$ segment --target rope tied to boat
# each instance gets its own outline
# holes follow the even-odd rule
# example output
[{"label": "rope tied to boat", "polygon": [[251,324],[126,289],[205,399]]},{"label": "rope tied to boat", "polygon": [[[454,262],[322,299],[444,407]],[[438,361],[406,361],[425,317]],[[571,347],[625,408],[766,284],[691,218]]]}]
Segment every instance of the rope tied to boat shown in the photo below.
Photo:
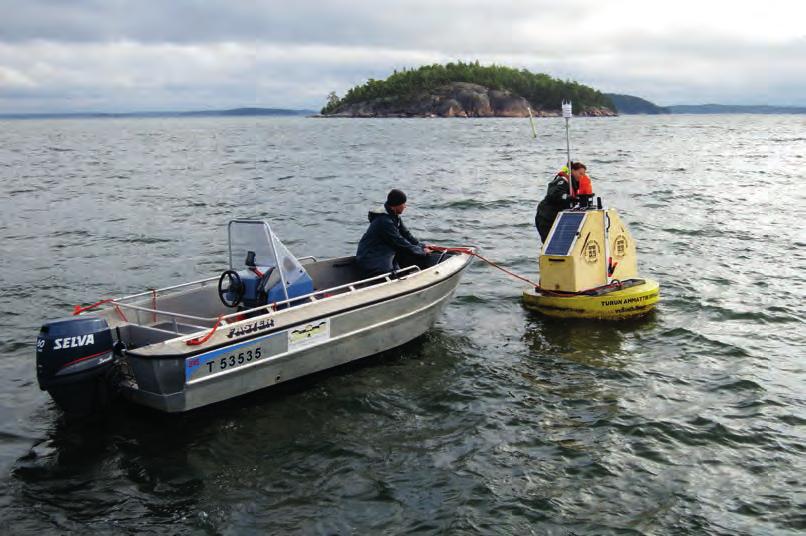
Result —
[{"label": "rope tied to boat", "polygon": [[541,288],[539,284],[506,268],[491,260],[486,258],[478,253],[472,248],[466,247],[448,247],[429,245],[429,249],[435,251],[453,253],[460,253],[470,255],[475,257],[495,268],[534,287],[535,291],[549,295],[569,297],[574,296],[584,295],[607,288],[622,288],[622,283],[616,279],[610,284],[578,292],[569,292],[552,290]]},{"label": "rope tied to boat", "polygon": [[91,310],[104,304],[115,301],[113,297],[109,299],[105,299],[92,304],[87,306],[75,305],[72,315],[76,316],[86,311]]},{"label": "rope tied to boat", "polygon": [[115,309],[120,318],[125,322],[129,322],[127,318],[117,303],[115,303],[114,306]]},{"label": "rope tied to boat", "polygon": [[454,253],[461,253],[473,256],[513,277],[523,281],[539,289],[539,284],[536,283],[525,277],[515,273],[503,267],[491,260],[484,257],[478,253],[473,248],[463,247],[447,247],[428,245],[429,249],[436,251]]},{"label": "rope tied to boat", "polygon": [[114,304],[115,310],[119,316],[124,322],[128,321],[125,315],[120,308],[116,302],[114,298],[109,298],[97,302],[87,306],[82,306],[78,305],[74,306],[74,309],[72,315],[76,316],[82,313],[93,309],[110,302]]},{"label": "rope tied to boat", "polygon": [[219,315],[218,319],[212,328],[205,336],[193,338],[186,341],[186,345],[192,345],[190,346],[200,345],[204,343],[211,338],[218,328],[222,323],[223,315]]}]

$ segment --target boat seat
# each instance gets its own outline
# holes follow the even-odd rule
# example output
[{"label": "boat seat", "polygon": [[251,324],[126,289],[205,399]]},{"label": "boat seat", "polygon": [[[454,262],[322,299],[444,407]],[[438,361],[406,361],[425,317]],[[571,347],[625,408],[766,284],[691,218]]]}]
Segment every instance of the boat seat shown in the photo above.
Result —
[{"label": "boat seat", "polygon": [[264,293],[268,295],[270,290],[277,284],[281,282],[280,271],[276,269],[272,269],[269,277],[265,279],[260,282],[259,291]]}]

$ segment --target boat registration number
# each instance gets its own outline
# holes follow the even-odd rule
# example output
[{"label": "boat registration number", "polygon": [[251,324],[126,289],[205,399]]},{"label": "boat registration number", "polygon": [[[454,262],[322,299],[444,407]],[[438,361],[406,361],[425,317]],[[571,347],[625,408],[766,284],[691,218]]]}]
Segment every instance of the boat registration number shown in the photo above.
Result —
[{"label": "boat registration number", "polygon": [[245,366],[266,358],[270,354],[263,344],[241,344],[237,347],[222,349],[186,359],[185,366],[186,382],[226,372],[232,369]]},{"label": "boat registration number", "polygon": [[207,367],[207,372],[212,373],[219,370],[223,371],[229,368],[233,368],[261,358],[262,354],[261,348],[259,346],[252,349],[231,354],[230,355],[207,361],[205,364]]}]

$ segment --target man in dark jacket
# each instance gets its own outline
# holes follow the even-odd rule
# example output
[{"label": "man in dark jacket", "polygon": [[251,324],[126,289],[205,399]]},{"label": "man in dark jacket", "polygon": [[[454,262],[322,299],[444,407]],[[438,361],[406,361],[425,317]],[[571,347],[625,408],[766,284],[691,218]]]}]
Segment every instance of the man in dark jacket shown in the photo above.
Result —
[{"label": "man in dark jacket", "polygon": [[388,193],[386,202],[381,208],[368,212],[369,226],[359,242],[356,255],[356,259],[359,266],[368,277],[385,273],[413,264],[417,264],[423,267],[428,264],[427,260],[430,249],[421,243],[411,234],[403,223],[400,217],[406,207],[407,196],[400,190],[394,189]]},{"label": "man in dark jacket", "polygon": [[[575,196],[571,196],[569,189],[567,166],[549,183],[546,196],[538,205],[535,218],[535,224],[542,241],[545,243],[558,212],[571,208],[575,201]],[[580,187],[580,183],[586,172],[586,166],[580,162],[574,162],[571,166],[571,178],[575,194]]]}]

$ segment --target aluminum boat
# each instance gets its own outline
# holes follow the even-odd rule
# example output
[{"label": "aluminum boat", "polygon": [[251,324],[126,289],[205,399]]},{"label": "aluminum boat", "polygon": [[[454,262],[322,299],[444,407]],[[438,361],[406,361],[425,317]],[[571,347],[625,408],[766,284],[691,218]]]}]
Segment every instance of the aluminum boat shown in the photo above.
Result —
[{"label": "aluminum boat", "polygon": [[229,269],[214,277],[100,302],[74,311],[74,316],[44,323],[37,340],[37,376],[39,384],[67,414],[89,414],[103,410],[118,393],[132,402],[167,412],[184,412],[360,359],[401,345],[427,332],[458,286],[462,273],[474,259],[472,253],[441,253],[429,268],[410,267],[369,278],[363,276],[352,256],[324,260],[294,257],[274,234],[268,222],[261,220],[236,220],[228,223]]}]

